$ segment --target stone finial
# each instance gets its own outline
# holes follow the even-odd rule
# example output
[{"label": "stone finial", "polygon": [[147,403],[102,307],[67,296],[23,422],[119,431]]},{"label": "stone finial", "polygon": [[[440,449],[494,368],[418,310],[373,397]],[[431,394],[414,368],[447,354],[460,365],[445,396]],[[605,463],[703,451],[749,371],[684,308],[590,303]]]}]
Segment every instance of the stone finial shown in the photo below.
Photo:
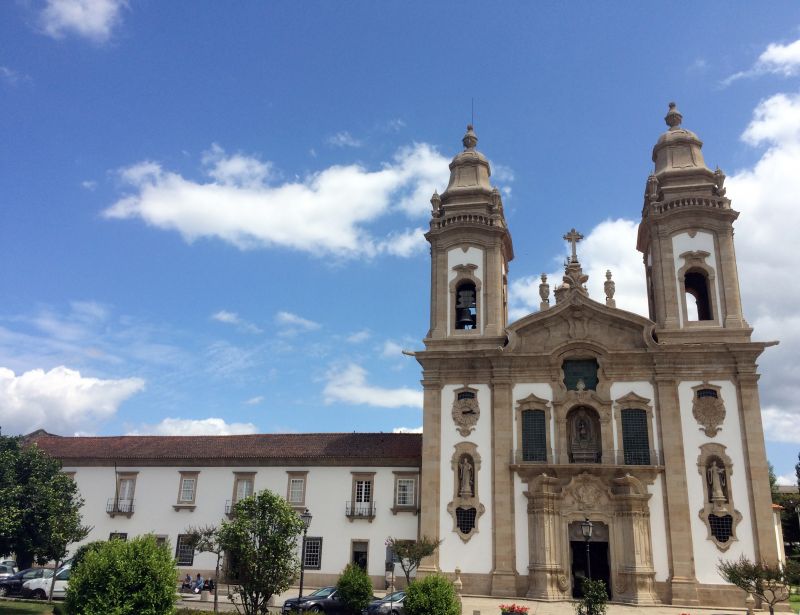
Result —
[{"label": "stone finial", "polygon": [[665,121],[671,130],[680,128],[682,121],[682,115],[676,106],[676,102],[669,102],[669,111],[665,117]]},{"label": "stone finial", "polygon": [[539,285],[539,292],[541,300],[540,305],[540,310],[544,310],[550,307],[549,295],[550,291],[550,286],[547,282],[547,276],[544,272],[541,275],[541,282]]},{"label": "stone finial", "polygon": [[658,201],[659,185],[658,179],[655,174],[650,174],[647,181],[645,197],[649,202]]},{"label": "stone finial", "polygon": [[725,196],[726,192],[726,188],[724,188],[724,183],[726,178],[726,174],[717,166],[717,167],[714,173],[715,183],[715,191],[717,195],[721,197]]},{"label": "stone finial", "polygon": [[615,283],[612,279],[612,273],[609,269],[606,272],[606,280],[604,283],[604,289],[606,297],[606,305],[610,307],[617,307],[614,299],[615,289]]},{"label": "stone finial", "polygon": [[475,149],[478,139],[476,135],[472,124],[467,124],[467,130],[462,140],[465,149],[470,150]]},{"label": "stone finial", "polygon": [[432,206],[432,212],[434,217],[438,217],[440,215],[441,207],[441,200],[440,196],[436,190],[435,190],[432,196],[430,201]]}]

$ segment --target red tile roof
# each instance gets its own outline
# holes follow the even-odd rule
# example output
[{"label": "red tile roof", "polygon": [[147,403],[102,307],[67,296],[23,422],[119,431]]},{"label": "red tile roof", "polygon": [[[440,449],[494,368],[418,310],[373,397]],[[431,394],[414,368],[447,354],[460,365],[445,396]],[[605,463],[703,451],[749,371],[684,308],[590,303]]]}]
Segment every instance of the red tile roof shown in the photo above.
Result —
[{"label": "red tile roof", "polygon": [[27,436],[28,441],[36,444],[51,455],[60,459],[65,466],[125,464],[132,465],[233,465],[293,465],[411,466],[418,467],[421,463],[421,434],[357,433],[262,434],[222,436],[121,436],[99,437],[63,437],[40,430]]}]

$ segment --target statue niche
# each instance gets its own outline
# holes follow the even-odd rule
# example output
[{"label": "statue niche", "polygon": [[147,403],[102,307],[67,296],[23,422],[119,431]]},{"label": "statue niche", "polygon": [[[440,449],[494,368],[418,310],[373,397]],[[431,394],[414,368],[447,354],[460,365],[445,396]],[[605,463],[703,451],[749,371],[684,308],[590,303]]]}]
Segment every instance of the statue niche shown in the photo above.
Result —
[{"label": "statue niche", "polygon": [[723,445],[715,443],[708,443],[700,447],[700,455],[698,459],[698,471],[702,479],[702,487],[704,491],[704,507],[698,512],[708,531],[708,538],[722,551],[728,550],[733,541],[737,540],[736,533],[737,526],[742,518],[741,513],[734,508],[734,495],[730,478],[733,470],[731,459],[727,454]]},{"label": "statue niche", "polygon": [[727,494],[728,487],[725,467],[719,459],[712,457],[706,471],[706,477],[708,489],[709,501],[713,506],[714,512],[727,512],[728,495]]},{"label": "statue niche", "polygon": [[569,459],[570,463],[600,463],[602,458],[601,435],[599,417],[594,409],[582,406],[570,411],[567,416]]}]

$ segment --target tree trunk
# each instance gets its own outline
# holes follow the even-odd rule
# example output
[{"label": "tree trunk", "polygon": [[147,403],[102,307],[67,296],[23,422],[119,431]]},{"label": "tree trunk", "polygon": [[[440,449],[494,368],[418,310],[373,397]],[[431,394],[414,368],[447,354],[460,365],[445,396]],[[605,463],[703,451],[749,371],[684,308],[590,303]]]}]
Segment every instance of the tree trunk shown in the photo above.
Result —
[{"label": "tree trunk", "polygon": [[218,589],[219,579],[220,559],[220,555],[221,554],[217,553],[216,567],[215,571],[214,588],[214,613],[218,613]]},{"label": "tree trunk", "polygon": [[48,599],[48,603],[52,603],[53,599],[53,594],[56,577],[56,573],[61,564],[61,560],[57,560],[56,565],[53,571],[53,574],[51,578],[50,589]]}]

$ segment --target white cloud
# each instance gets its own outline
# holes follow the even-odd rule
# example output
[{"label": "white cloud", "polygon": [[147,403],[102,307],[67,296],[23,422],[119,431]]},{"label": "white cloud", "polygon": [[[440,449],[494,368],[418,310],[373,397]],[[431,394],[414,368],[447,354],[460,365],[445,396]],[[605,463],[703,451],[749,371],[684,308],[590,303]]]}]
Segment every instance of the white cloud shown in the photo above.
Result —
[{"label": "white cloud", "polygon": [[371,337],[371,332],[367,329],[362,329],[362,330],[355,332],[351,334],[345,338],[347,342],[357,344],[365,341]]},{"label": "white cloud", "polygon": [[782,475],[777,475],[776,480],[777,485],[782,486],[788,486],[797,487],[798,481],[796,474],[792,473]]},{"label": "white cloud", "polygon": [[97,182],[93,180],[86,180],[81,182],[81,186],[85,189],[90,191],[94,191],[95,190],[97,186]]},{"label": "white cloud", "polygon": [[723,80],[722,84],[726,86],[740,79],[765,74],[774,74],[786,77],[794,76],[800,73],[800,39],[787,44],[770,43],[760,55],[754,65],[749,69],[735,73]]},{"label": "white cloud", "polygon": [[237,154],[228,156],[216,145],[203,157],[208,182],[197,182],[165,169],[150,160],[121,169],[120,178],[134,193],[120,199],[103,212],[107,218],[123,219],[138,218],[157,228],[178,231],[189,243],[201,238],[216,238],[242,249],[281,247],[304,251],[318,256],[331,255],[348,258],[384,254],[407,256],[415,252],[421,241],[421,229],[391,232],[382,238],[374,236],[369,227],[383,217],[398,213],[419,217],[428,216],[430,194],[448,182],[448,161],[429,145],[422,143],[400,149],[391,161],[372,171],[359,165],[333,166],[298,180],[268,185],[271,167],[258,159]]},{"label": "white cloud", "polygon": [[391,433],[420,433],[420,435],[423,431],[422,425],[418,427],[411,428],[405,427],[398,427],[393,429]]},{"label": "white cloud", "polygon": [[22,80],[28,81],[31,79],[26,75],[24,75],[15,70],[14,70],[7,66],[0,65],[0,82],[3,82],[11,86],[17,85]]},{"label": "white cloud", "polygon": [[86,38],[98,43],[103,43],[109,39],[115,26],[121,21],[121,10],[128,5],[126,0],[47,0],[45,5],[40,14],[40,23],[45,34],[57,39],[62,38],[67,34],[72,34]]},{"label": "white cloud", "polygon": [[327,139],[327,144],[337,147],[351,147],[356,148],[362,146],[362,142],[354,137],[347,131],[340,131]]},{"label": "white cloud", "polygon": [[251,423],[228,423],[222,418],[211,417],[204,419],[192,419],[166,418],[154,425],[144,425],[137,429],[128,433],[127,435],[158,435],[170,436],[223,435],[233,435],[252,434],[258,431],[256,426]]},{"label": "white cloud", "polygon": [[89,427],[95,427],[97,422],[110,419],[124,401],[144,388],[144,380],[137,378],[110,380],[82,376],[80,372],[60,365],[48,371],[36,369],[25,372],[17,376],[12,370],[0,366],[0,422],[7,433],[26,433],[39,428],[43,428],[53,433],[68,434]]},{"label": "white cloud", "polygon": [[302,317],[293,313],[285,311],[281,311],[276,314],[275,319],[275,323],[285,328],[278,334],[286,336],[294,335],[300,332],[306,332],[316,330],[322,327],[320,324],[314,321]]},{"label": "white cloud", "polygon": [[264,396],[255,396],[243,402],[246,405],[257,405],[263,402],[265,398]]},{"label": "white cloud", "polygon": [[236,313],[225,310],[221,310],[211,315],[211,318],[219,322],[236,326],[239,330],[250,333],[263,333],[262,329],[254,324],[243,319]]},{"label": "white cloud", "polygon": [[402,349],[402,345],[390,340],[384,342],[382,351],[381,356],[385,358],[396,358],[401,356]]},{"label": "white cloud", "polygon": [[367,384],[367,371],[356,364],[351,363],[340,369],[333,369],[327,376],[327,383],[324,389],[324,398],[326,404],[341,402],[353,404],[360,404],[386,408],[409,407],[422,408],[422,392],[405,387],[392,389],[374,386]]}]

